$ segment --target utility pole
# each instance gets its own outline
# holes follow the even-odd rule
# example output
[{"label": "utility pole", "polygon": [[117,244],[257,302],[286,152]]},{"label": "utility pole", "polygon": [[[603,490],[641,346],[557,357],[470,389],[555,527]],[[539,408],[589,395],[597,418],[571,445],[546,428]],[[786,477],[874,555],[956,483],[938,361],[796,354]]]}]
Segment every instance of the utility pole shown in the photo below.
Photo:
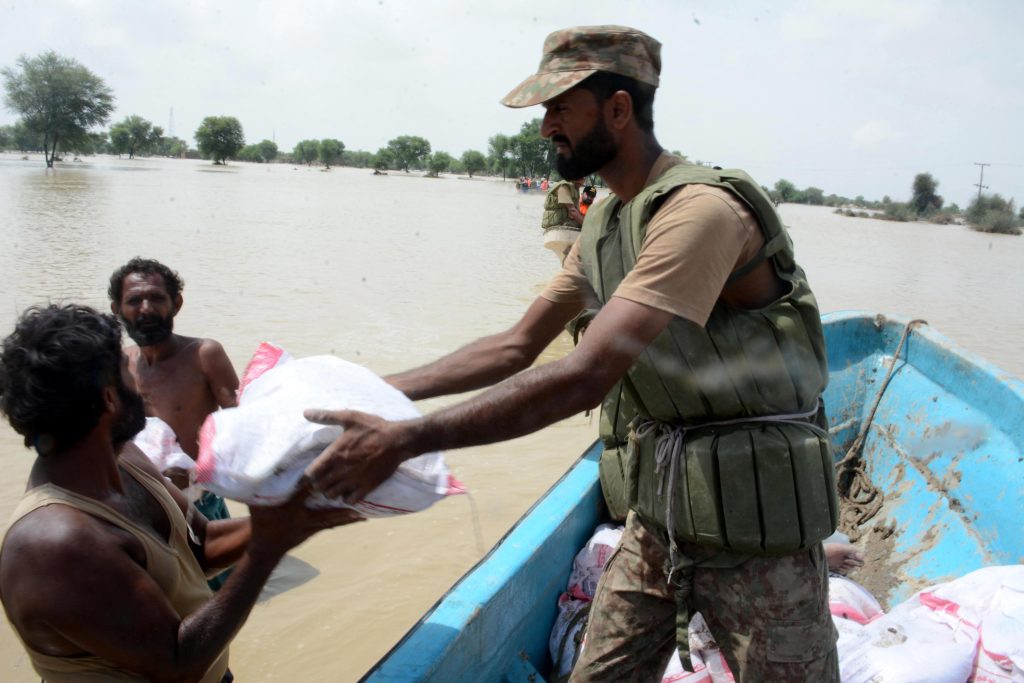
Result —
[{"label": "utility pole", "polygon": [[169,109],[168,132],[168,136],[173,138],[175,134],[174,125],[174,111],[173,106]]},{"label": "utility pole", "polygon": [[982,189],[988,189],[988,186],[984,185],[983,184],[984,167],[991,165],[990,163],[981,163],[975,162],[974,165],[978,165],[980,168],[980,177],[979,181],[976,185],[978,188],[978,201],[980,202],[981,197]]}]

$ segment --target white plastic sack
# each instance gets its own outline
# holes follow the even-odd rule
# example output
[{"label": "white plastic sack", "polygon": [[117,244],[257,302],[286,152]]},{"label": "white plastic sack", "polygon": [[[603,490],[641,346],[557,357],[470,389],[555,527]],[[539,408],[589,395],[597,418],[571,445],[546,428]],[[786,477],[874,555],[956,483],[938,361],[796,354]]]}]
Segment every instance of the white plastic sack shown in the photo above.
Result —
[{"label": "white plastic sack", "polygon": [[[594,596],[597,584],[609,559],[621,540],[625,527],[603,524],[597,527],[593,535],[575,557],[566,592],[560,595],[558,601],[558,613],[548,642],[553,664],[552,678],[567,676],[584,645],[581,641],[586,624],[585,614]],[[684,669],[677,649],[674,653],[662,677],[662,683],[733,683],[734,679],[703,618],[699,613],[695,613],[689,625],[689,644],[694,672]]]},{"label": "white plastic sack", "polygon": [[593,535],[575,557],[568,583],[567,592],[575,599],[589,600],[593,599],[598,581],[608,560],[620,542],[625,527],[608,524],[603,524],[598,526]]},{"label": "white plastic sack", "polygon": [[587,543],[575,556],[566,591],[558,597],[558,613],[549,640],[549,648],[556,676],[563,676],[569,673],[576,658],[586,620],[580,616],[593,599],[597,583],[605,565],[621,539],[624,527],[610,524],[603,524],[598,526],[594,533]]},{"label": "white plastic sack", "polygon": [[133,442],[149,459],[161,473],[165,472],[170,469],[180,469],[187,472],[195,468],[195,461],[182,450],[173,429],[159,417],[147,417],[145,427],[133,438]]},{"label": "white plastic sack", "polygon": [[957,579],[922,592],[920,596],[922,603],[927,605],[951,628],[972,628],[980,631],[976,663],[972,674],[975,683],[1024,683],[1024,565],[1009,565],[982,568]]},{"label": "white plastic sack", "polygon": [[[332,356],[317,356],[294,360],[275,345],[264,343],[259,347],[243,377],[238,407],[211,413],[200,430],[200,449],[196,470],[196,481],[214,493],[250,504],[277,504],[289,498],[307,466],[343,431],[343,427],[314,424],[303,417],[304,409],[317,408],[332,410],[350,409],[371,413],[390,420],[414,419],[420,415],[410,399],[366,368]],[[353,508],[366,517],[390,516],[423,510],[444,497],[465,491],[450,473],[441,454],[435,451],[403,462],[395,473]],[[340,500],[320,500],[321,504],[349,508]]]},{"label": "white plastic sack", "polygon": [[734,683],[735,680],[723,655],[717,645],[703,617],[698,611],[691,616],[688,631],[688,644],[693,672],[689,671],[683,666],[678,649],[675,650],[662,679],[662,683]]},{"label": "white plastic sack", "polygon": [[829,606],[833,618],[849,619],[863,625],[881,617],[884,613],[881,606],[870,592],[858,583],[846,577],[832,574],[829,578]]}]

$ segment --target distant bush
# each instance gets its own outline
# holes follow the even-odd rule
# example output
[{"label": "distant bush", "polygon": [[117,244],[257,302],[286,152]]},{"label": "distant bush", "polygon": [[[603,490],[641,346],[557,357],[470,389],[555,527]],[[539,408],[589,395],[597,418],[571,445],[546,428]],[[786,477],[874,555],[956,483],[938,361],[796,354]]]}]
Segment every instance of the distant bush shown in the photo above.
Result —
[{"label": "distant bush", "polygon": [[1010,234],[1016,235],[1021,234],[1020,226],[1021,220],[1015,213],[1014,200],[1004,200],[998,193],[988,196],[982,195],[972,202],[965,213],[966,218],[972,229],[983,232]]},{"label": "distant bush", "polygon": [[1011,213],[1003,211],[989,210],[976,222],[972,222],[970,227],[975,230],[981,232],[996,233],[1016,235],[1021,235],[1020,221]]},{"label": "distant bush", "polygon": [[878,215],[865,211],[856,211],[846,208],[835,209],[834,213],[849,217],[870,218],[876,218]]},{"label": "distant bush", "polygon": [[928,217],[928,221],[932,223],[945,225],[952,224],[957,222],[957,216],[952,213],[949,213],[945,211],[941,211]]},{"label": "distant bush", "polygon": [[884,212],[877,217],[881,219],[900,222],[916,221],[918,217],[916,211],[905,203],[897,202],[893,202],[886,206]]}]

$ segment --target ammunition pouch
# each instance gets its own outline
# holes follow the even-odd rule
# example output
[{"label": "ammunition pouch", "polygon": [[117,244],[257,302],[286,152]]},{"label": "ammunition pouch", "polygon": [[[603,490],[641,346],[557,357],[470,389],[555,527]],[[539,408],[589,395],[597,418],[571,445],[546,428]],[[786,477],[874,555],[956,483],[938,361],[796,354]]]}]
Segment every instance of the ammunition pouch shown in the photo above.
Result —
[{"label": "ammunition pouch", "polygon": [[838,508],[829,435],[811,423],[763,421],[759,422],[685,428],[650,422],[638,425],[630,434],[630,444],[625,461],[629,504],[646,522],[664,531],[675,544],[693,543],[741,553],[762,554],[787,554],[812,546],[832,534],[838,522]]}]

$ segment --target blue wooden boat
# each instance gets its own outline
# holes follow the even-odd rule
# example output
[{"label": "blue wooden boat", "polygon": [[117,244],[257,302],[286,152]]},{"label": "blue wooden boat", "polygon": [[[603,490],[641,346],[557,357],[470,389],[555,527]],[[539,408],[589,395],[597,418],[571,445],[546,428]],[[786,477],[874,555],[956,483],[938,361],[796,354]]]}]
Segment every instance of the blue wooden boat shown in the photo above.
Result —
[{"label": "blue wooden boat", "polygon": [[[869,565],[876,562],[877,586],[856,575],[884,600],[898,603],[925,585],[945,581],[983,566],[1024,562],[1024,536],[1020,532],[1024,501],[1024,383],[955,345],[926,326],[858,311],[824,316],[830,375],[826,397],[837,460],[844,457],[862,432],[862,455],[868,474],[884,495],[878,514],[863,525]],[[565,588],[574,555],[606,515],[598,481],[599,446],[595,442],[519,523],[412,628],[362,680],[375,683],[402,681],[537,683],[544,680],[551,667],[547,641],[555,618],[557,597]]]}]

